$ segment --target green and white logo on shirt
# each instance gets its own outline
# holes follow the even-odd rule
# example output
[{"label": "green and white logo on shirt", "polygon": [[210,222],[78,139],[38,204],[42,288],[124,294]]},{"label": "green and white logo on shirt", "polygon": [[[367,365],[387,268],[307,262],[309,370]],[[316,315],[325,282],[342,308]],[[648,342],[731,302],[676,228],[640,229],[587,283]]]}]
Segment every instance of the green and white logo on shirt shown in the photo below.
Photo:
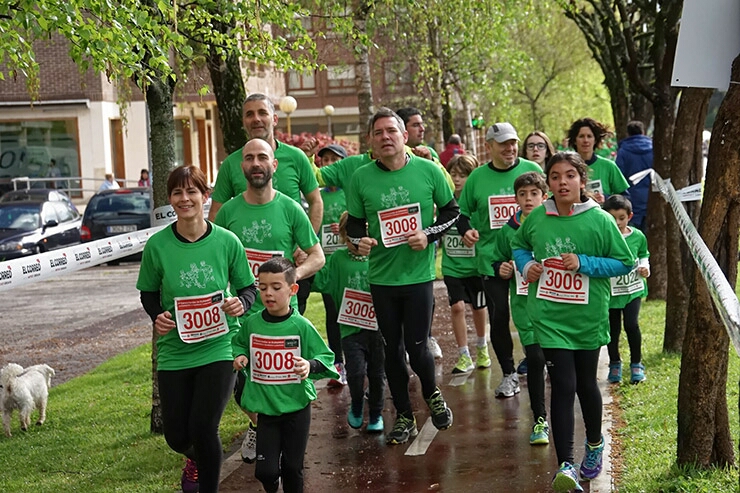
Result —
[{"label": "green and white logo on shirt", "polygon": [[241,239],[244,244],[258,243],[259,244],[264,242],[266,238],[272,238],[272,224],[268,223],[266,219],[262,219],[261,221],[253,221],[250,227],[245,226],[242,228]]},{"label": "green and white logo on shirt", "polygon": [[207,283],[215,281],[214,272],[214,268],[202,260],[198,266],[195,262],[190,264],[190,270],[188,271],[180,270],[180,286],[187,288],[195,287],[202,288],[206,287]]},{"label": "green and white logo on shirt", "polygon": [[381,194],[381,203],[384,208],[392,208],[401,205],[409,203],[409,191],[402,186],[397,187],[392,187],[388,194]]},{"label": "green and white logo on shirt", "polygon": [[572,253],[577,251],[576,245],[571,241],[570,237],[566,237],[564,240],[558,236],[553,243],[549,241],[545,242],[545,248],[548,258],[553,257],[558,257],[564,253]]}]

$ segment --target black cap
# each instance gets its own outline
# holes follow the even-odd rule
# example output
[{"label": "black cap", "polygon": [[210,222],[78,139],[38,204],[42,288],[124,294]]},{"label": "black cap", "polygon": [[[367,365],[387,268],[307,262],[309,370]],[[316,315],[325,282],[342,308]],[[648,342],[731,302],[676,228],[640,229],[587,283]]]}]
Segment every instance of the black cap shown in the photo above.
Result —
[{"label": "black cap", "polygon": [[341,146],[337,144],[330,144],[320,149],[317,154],[320,158],[324,152],[328,151],[332,152],[341,158],[345,158],[348,156],[346,150]]}]

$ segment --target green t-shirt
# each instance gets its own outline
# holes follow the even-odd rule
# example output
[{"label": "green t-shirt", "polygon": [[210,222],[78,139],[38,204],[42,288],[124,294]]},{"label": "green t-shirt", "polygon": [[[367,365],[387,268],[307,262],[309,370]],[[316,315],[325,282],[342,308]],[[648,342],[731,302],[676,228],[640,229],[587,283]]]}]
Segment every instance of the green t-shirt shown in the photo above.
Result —
[{"label": "green t-shirt", "polygon": [[498,170],[490,162],[473,170],[463,188],[459,202],[461,214],[470,218],[471,226],[479,232],[479,240],[476,244],[478,274],[494,277],[491,255],[496,236],[501,227],[505,224],[518,208],[515,199],[514,182],[521,174],[532,171],[542,173],[540,166],[534,162],[519,158],[517,162],[511,167],[506,170]]},{"label": "green t-shirt", "polygon": [[[520,294],[517,289],[519,273],[515,272],[511,277],[509,290],[510,300],[510,311],[512,319],[520,337],[521,345],[526,346],[537,343],[527,309],[527,294]],[[516,232],[521,226],[521,211],[518,211],[501,229],[494,243],[492,256],[494,262],[506,262],[513,259],[512,253],[511,242]]]},{"label": "green t-shirt", "polygon": [[368,222],[368,235],[378,241],[378,245],[371,250],[369,264],[369,280],[370,284],[398,286],[432,281],[435,277],[434,245],[428,245],[423,251],[414,251],[403,241],[386,240],[390,246],[384,244],[379,213],[385,210],[383,231],[393,237],[403,231],[423,230],[434,223],[435,205],[439,207],[446,205],[453,199],[453,195],[441,171],[435,163],[413,155],[402,169],[391,171],[381,169],[375,161],[364,166],[353,174],[351,188],[356,192],[347,195],[347,205],[349,214],[357,218],[366,218]]},{"label": "green t-shirt", "polygon": [[[297,202],[301,202],[301,193],[307,195],[318,187],[312,166],[304,152],[297,148],[275,140],[277,147],[273,153],[278,162],[277,168],[273,177],[273,187]],[[242,167],[242,149],[239,149],[228,156],[222,163],[218,173],[212,196],[213,201],[224,204],[230,199],[245,191],[247,187],[247,182]]]},{"label": "green t-shirt", "polygon": [[[316,390],[313,381],[324,378],[340,378],[334,367],[334,355],[310,321],[299,314],[297,310],[293,309],[291,315],[285,320],[277,322],[267,322],[262,311],[247,318],[239,332],[232,339],[233,359],[240,355],[245,355],[251,360],[245,370],[246,380],[240,403],[241,407],[249,411],[272,416],[277,416],[301,410],[317,397]],[[317,359],[324,367],[324,371],[317,373],[310,373],[308,378],[300,382],[275,385],[251,381],[251,374],[254,363],[250,355],[252,333],[256,335],[300,339],[300,357],[307,360]]]},{"label": "green t-shirt", "polygon": [[477,259],[476,260],[477,244],[470,248],[466,247],[463,243],[456,225],[452,227],[443,235],[441,243],[442,255],[441,267],[443,276],[448,276],[460,279],[478,276]]},{"label": "green t-shirt", "polygon": [[[341,307],[345,288],[370,293],[368,278],[368,257],[355,256],[346,249],[337,252],[328,259],[326,264],[316,275],[311,287],[312,291],[329,294],[334,302],[338,311]],[[340,330],[342,338],[362,331],[361,327],[339,323]]]},{"label": "green t-shirt", "polygon": [[[647,296],[648,292],[647,282],[645,278],[641,278],[637,272],[637,265],[630,273],[612,280],[612,295],[609,307],[616,309],[624,308],[627,304],[636,298],[641,298]],[[630,232],[623,235],[633,255],[638,259],[638,263],[649,258],[646,236],[638,229],[630,227]],[[618,292],[633,284],[641,284],[642,288],[632,293],[626,294],[616,295],[615,290]],[[642,283],[638,283],[639,279]]]},{"label": "green t-shirt", "polygon": [[346,211],[346,198],[344,190],[340,188],[333,190],[324,187],[321,192],[324,208],[321,229],[319,233],[319,237],[321,245],[328,262],[328,258],[336,251],[347,247],[340,243],[339,235],[332,233],[330,225],[338,222],[343,212]]},{"label": "green t-shirt", "polygon": [[[246,251],[250,266],[255,277],[259,266],[272,256],[282,256],[292,261],[296,245],[305,251],[319,241],[306,214],[300,205],[277,190],[275,196],[269,203],[259,205],[247,204],[242,193],[229,201],[219,210],[215,219],[215,223],[235,233]],[[248,314],[256,313],[264,308],[259,295]],[[296,296],[290,300],[297,307]]]},{"label": "green t-shirt", "polygon": [[[540,280],[529,284],[527,307],[536,339],[542,347],[575,350],[594,350],[606,344],[610,341],[608,315],[610,296],[610,278],[569,276],[566,283],[564,274],[557,280],[560,271],[553,276],[543,275]],[[630,267],[634,265],[634,257],[617,227],[613,217],[603,210],[592,200],[584,204],[583,212],[565,216],[547,213],[544,206],[534,209],[513,237],[511,244],[512,250],[522,249],[533,252],[534,260],[541,263],[547,258],[558,257],[563,253],[585,254],[589,256],[615,259]],[[579,284],[584,291],[588,279],[587,303],[583,304],[557,302],[537,297],[538,285],[548,279],[556,281],[556,287]]]},{"label": "green t-shirt", "polygon": [[617,166],[615,162],[597,155],[596,160],[588,166],[589,170],[589,183],[586,188],[593,189],[598,189],[598,181],[600,181],[602,194],[608,195],[619,194],[623,192],[629,188],[629,184]]},{"label": "green t-shirt", "polygon": [[[255,283],[240,243],[233,233],[217,226],[213,226],[211,233],[202,240],[187,244],[176,237],[173,230],[175,223],[154,234],[147,242],[144,249],[136,287],[141,291],[159,291],[162,308],[172,314],[173,320],[177,321],[174,298],[211,294],[223,290],[223,297],[230,297],[229,283],[235,291]],[[226,335],[191,343],[183,342],[176,328],[157,339],[157,370],[179,370],[231,359],[231,337],[239,327],[238,319],[226,316],[230,331]]]},{"label": "green t-shirt", "polygon": [[369,151],[363,154],[349,156],[338,161],[330,165],[318,169],[318,176],[319,182],[322,186],[339,187],[348,192],[351,181],[352,175],[362,166],[372,161],[371,153]]}]

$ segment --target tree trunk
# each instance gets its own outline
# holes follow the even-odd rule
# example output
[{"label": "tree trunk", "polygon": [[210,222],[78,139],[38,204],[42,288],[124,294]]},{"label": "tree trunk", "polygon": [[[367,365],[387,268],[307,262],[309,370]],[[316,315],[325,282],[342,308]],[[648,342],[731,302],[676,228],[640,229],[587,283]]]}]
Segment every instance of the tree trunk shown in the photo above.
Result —
[{"label": "tree trunk", "polygon": [[[734,449],[729,429],[726,389],[729,338],[712,304],[708,290],[699,270],[695,269],[687,329],[684,344],[679,387],[677,461],[679,465],[693,464],[703,467],[734,465]],[[740,125],[740,87],[731,85],[720,107],[713,128],[713,137],[710,144],[706,184],[700,219],[699,232],[732,286],[735,286],[737,273],[738,231],[740,227]],[[740,80],[740,55],[733,62],[731,80]]]},{"label": "tree trunk", "polygon": [[[433,129],[429,134],[432,138],[435,148],[439,151],[444,149],[443,116],[442,72],[437,63],[437,70],[428,77],[429,100],[431,112],[435,124]],[[433,17],[427,21],[427,29],[429,46],[432,59],[438,61],[442,59],[438,25],[437,19]]]},{"label": "tree trunk", "polygon": [[242,106],[246,97],[246,93],[238,56],[232,53],[225,59],[212,48],[207,58],[207,65],[210,75],[214,93],[217,103],[219,121],[223,137],[223,144],[227,155],[239,149],[246,143],[247,139],[242,120]]},{"label": "tree trunk", "polygon": [[[360,133],[360,153],[367,151],[368,143],[366,136],[368,135],[368,121],[374,112],[372,87],[368,48],[365,44],[358,40],[354,48],[356,86],[358,98],[359,121]],[[367,34],[367,19],[373,6],[373,2],[369,0],[363,0],[357,9],[354,14],[354,27],[359,33]]]},{"label": "tree trunk", "polygon": [[[689,306],[689,286],[693,275],[694,265],[687,246],[683,240],[675,216],[669,212],[666,218],[666,229],[667,277],[670,281],[667,286],[666,309],[663,350],[669,352],[680,352],[683,343]],[[710,89],[687,88],[682,91],[673,136],[672,157],[670,180],[676,191],[692,183],[690,175],[697,159],[701,160],[701,136],[709,99],[714,91]],[[681,259],[677,263],[670,259]]]},{"label": "tree trunk", "polygon": [[[168,204],[166,184],[168,175],[175,163],[175,127],[173,113],[173,97],[174,85],[164,81],[158,81],[150,83],[146,90],[146,100],[150,126],[150,142],[153,176],[152,184],[154,208]],[[150,424],[150,431],[154,433],[163,433],[158,383],[156,371],[156,332],[153,331],[152,346],[152,408]]]}]

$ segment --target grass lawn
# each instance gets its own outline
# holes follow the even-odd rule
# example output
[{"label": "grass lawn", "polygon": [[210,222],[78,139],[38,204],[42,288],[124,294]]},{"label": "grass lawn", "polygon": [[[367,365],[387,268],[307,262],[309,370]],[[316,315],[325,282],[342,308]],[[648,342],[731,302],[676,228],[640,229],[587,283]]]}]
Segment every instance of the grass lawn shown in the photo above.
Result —
[{"label": "grass lawn", "polygon": [[[22,436],[0,439],[0,454],[3,464],[0,480],[0,491],[23,493],[82,491],[98,492],[172,492],[178,488],[182,458],[167,447],[163,437],[149,434],[150,392],[150,346],[145,345],[110,360],[89,373],[52,389],[50,398],[52,403],[47,422],[43,427],[34,427]],[[644,360],[649,380],[637,386],[623,384],[616,391],[622,408],[625,427],[618,432],[623,445],[624,474],[618,488],[620,492],[717,492],[737,491],[738,479],[737,469],[707,471],[679,470],[675,467],[677,390],[680,357],[661,354],[665,304],[659,301],[644,304],[641,318]],[[731,350],[728,399],[733,438],[738,436],[738,396],[737,383],[740,377],[739,357]],[[221,423],[220,432],[224,446],[229,446],[244,429],[245,419],[231,399]],[[320,296],[313,294],[309,301],[308,313],[318,327],[323,327],[323,307]],[[21,435],[16,412],[11,429],[15,435]],[[629,353],[624,339],[621,346],[625,359]]]}]

